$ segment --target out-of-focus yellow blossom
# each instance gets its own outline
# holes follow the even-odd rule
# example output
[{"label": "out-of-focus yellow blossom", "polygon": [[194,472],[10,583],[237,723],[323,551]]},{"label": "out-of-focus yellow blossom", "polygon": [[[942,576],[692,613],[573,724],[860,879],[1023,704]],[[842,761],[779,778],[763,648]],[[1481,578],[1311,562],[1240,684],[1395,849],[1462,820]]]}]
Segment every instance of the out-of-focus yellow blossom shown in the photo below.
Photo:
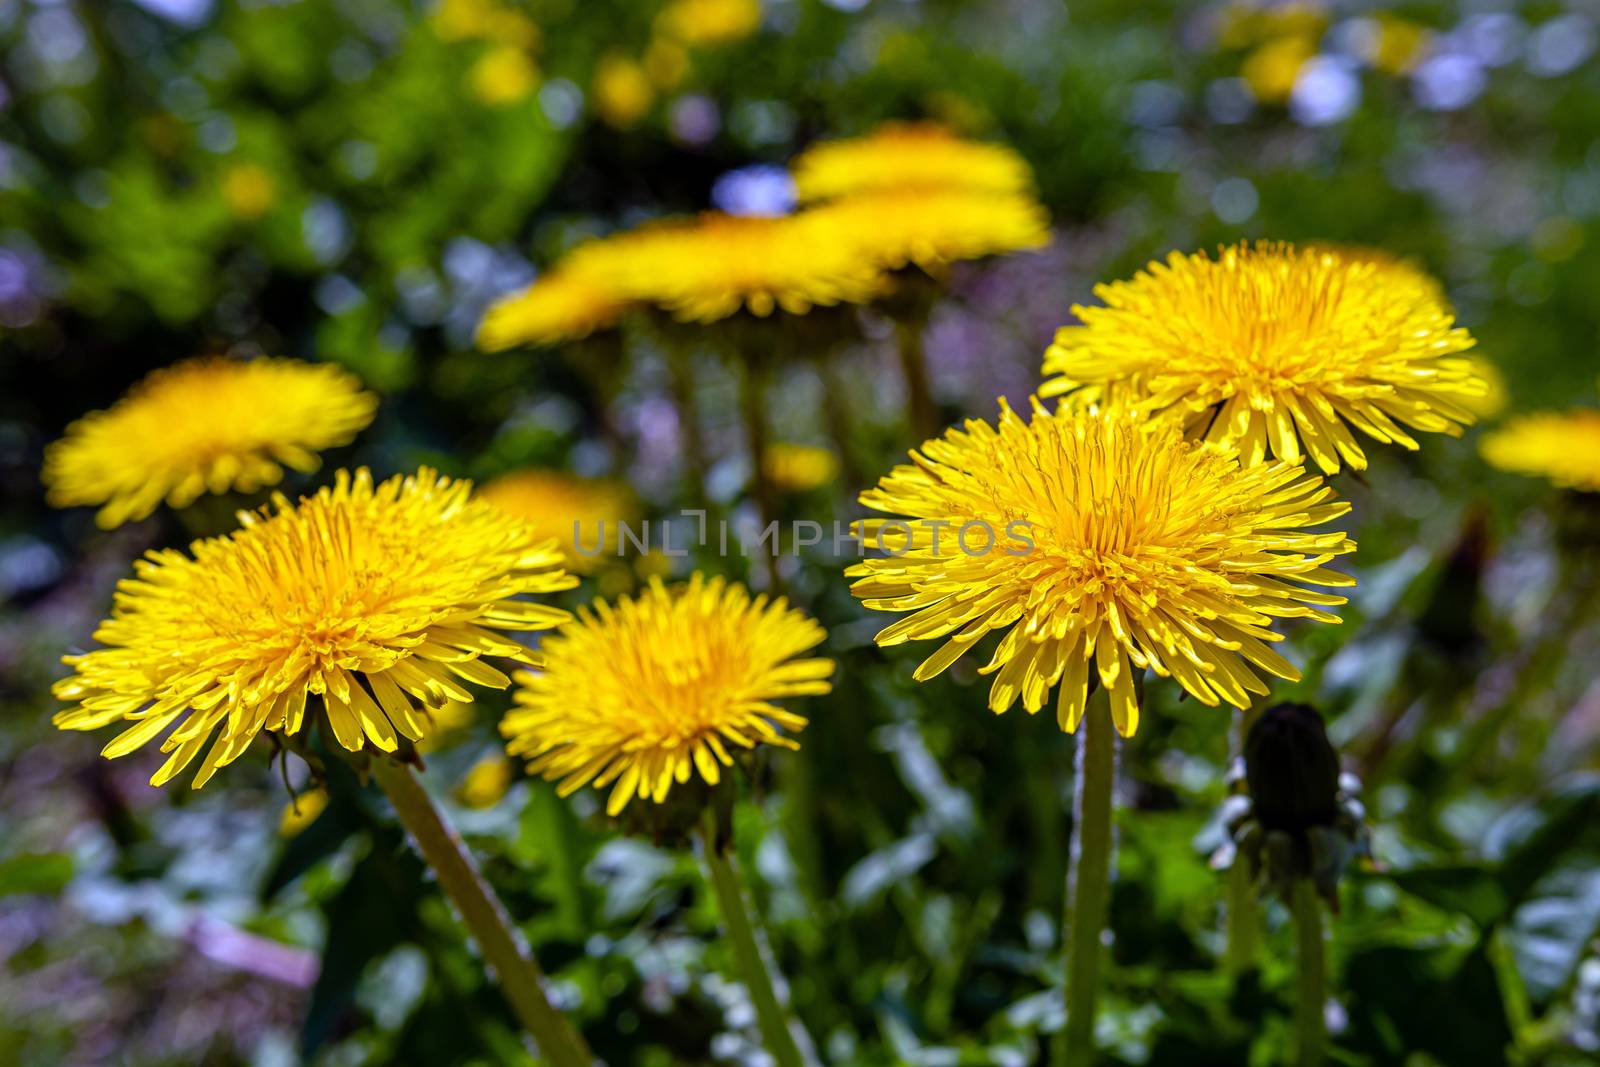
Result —
[{"label": "out-of-focus yellow blossom", "polygon": [[503,754],[495,753],[484,757],[472,766],[458,786],[455,793],[457,799],[463,806],[474,809],[486,809],[497,805],[509,790],[514,779],[515,767],[512,761]]},{"label": "out-of-focus yellow blossom", "polygon": [[1407,75],[1415,68],[1426,52],[1433,33],[1427,27],[1391,13],[1382,12],[1377,15],[1377,31],[1367,58],[1375,69],[1397,76]]},{"label": "out-of-focus yellow blossom", "polygon": [[890,270],[913,265],[932,272],[955,262],[1042,248],[1050,242],[1048,213],[1031,195],[953,188],[919,187],[843,196],[812,209],[819,223],[833,227],[841,244],[855,247],[863,257]]},{"label": "out-of-focus yellow blossom", "polygon": [[1510,472],[1545,478],[1559,487],[1600,494],[1600,409],[1578,408],[1564,412],[1538,412],[1515,418],[1481,440],[1481,453],[1491,466]]},{"label": "out-of-focus yellow blossom", "polygon": [[681,84],[689,69],[689,56],[685,47],[676,40],[658,37],[651,41],[644,54],[643,64],[649,77],[656,87],[664,91],[675,89]]},{"label": "out-of-focus yellow blossom", "polygon": [[492,48],[483,54],[471,68],[470,79],[474,95],[482,102],[492,105],[511,104],[527,98],[539,85],[538,69],[532,58],[524,49],[509,44]]},{"label": "out-of-focus yellow blossom", "polygon": [[470,701],[450,700],[436,708],[426,709],[430,717],[430,729],[415,744],[417,751],[424,754],[441,748],[453,741],[456,735],[469,729],[477,718],[477,705]]},{"label": "out-of-focus yellow blossom", "polygon": [[682,321],[713,322],[743,310],[762,318],[779,309],[801,315],[815,306],[867,302],[884,291],[887,282],[879,266],[861,255],[854,245],[838,240],[834,228],[810,212],[778,217],[740,217],[711,212],[694,219],[658,223],[607,243],[593,254],[610,265],[613,282],[627,297],[667,309]]},{"label": "out-of-focus yellow blossom", "polygon": [[617,53],[610,53],[601,59],[595,70],[592,89],[596,111],[603,121],[619,129],[631,127],[648,113],[655,99],[655,92],[650,80],[642,66],[632,59]]},{"label": "out-of-focus yellow blossom", "polygon": [[104,529],[149,516],[161,502],[183,508],[205,493],[250,492],[278,483],[285,467],[305,472],[317,469],[319,451],[347,443],[373,420],[379,401],[352,375],[336,366],[283,359],[239,360],[209,358],[186,361],[151,373],[108,410],[89,413],[69,426],[63,438],[46,448],[42,477],[54,507],[102,505],[95,519]]},{"label": "out-of-focus yellow blossom", "polygon": [[[581,478],[555,470],[523,469],[485,483],[478,496],[530,524],[540,535],[556,538],[564,553],[568,569],[580,573],[590,573],[612,558],[617,543],[619,522],[632,521],[638,509],[625,486],[613,481]],[[588,555],[579,551],[574,539],[575,531]],[[604,543],[600,543],[601,523],[604,523]]]},{"label": "out-of-focus yellow blossom", "polygon": [[239,162],[228,167],[222,176],[221,187],[223,199],[234,216],[244,221],[252,221],[261,217],[273,206],[277,198],[277,184],[272,174],[261,165],[253,162]]},{"label": "out-of-focus yellow blossom", "polygon": [[478,39],[493,41],[500,45],[528,50],[538,47],[540,40],[539,27],[524,14],[491,0],[441,0],[432,17],[434,32],[442,40],[454,41]]},{"label": "out-of-focus yellow blossom", "polygon": [[831,483],[839,474],[839,461],[835,453],[825,448],[793,443],[781,442],[770,445],[764,453],[762,463],[762,476],[770,483],[781,489],[792,492],[806,492]]},{"label": "out-of-focus yellow blossom", "polygon": [[1471,365],[1473,374],[1484,382],[1486,391],[1481,397],[1463,397],[1460,405],[1472,412],[1479,420],[1489,419],[1502,413],[1510,400],[1503,374],[1494,362],[1481,356],[1466,356],[1466,361]]},{"label": "out-of-focus yellow blossom", "polygon": [[880,191],[897,191],[915,187],[957,189],[996,194],[1031,194],[1034,183],[1030,166],[1007,145],[966,139],[938,123],[885,123],[866,136],[818,143],[797,156],[790,165],[800,200],[810,202],[846,195]]},{"label": "out-of-focus yellow blossom", "polygon": [[713,47],[740,41],[757,31],[761,21],[761,5],[759,0],[673,0],[657,15],[656,28],[658,33],[697,47]]},{"label": "out-of-focus yellow blossom", "polygon": [[1217,30],[1218,44],[1224,48],[1243,48],[1270,38],[1292,35],[1316,38],[1326,29],[1329,19],[1325,5],[1305,0],[1292,0],[1286,3],[1273,0],[1241,0],[1230,4],[1221,14]]},{"label": "out-of-focus yellow blossom", "polygon": [[1302,67],[1317,54],[1316,46],[1310,38],[1298,35],[1279,37],[1262,45],[1246,58],[1241,71],[1243,77],[1256,99],[1266,104],[1283,104],[1289,100]]},{"label": "out-of-focus yellow blossom", "polygon": [[279,835],[285,838],[291,838],[297,835],[317,819],[327,806],[330,797],[325,789],[317,788],[298,795],[285,804],[279,819],[278,830]]}]

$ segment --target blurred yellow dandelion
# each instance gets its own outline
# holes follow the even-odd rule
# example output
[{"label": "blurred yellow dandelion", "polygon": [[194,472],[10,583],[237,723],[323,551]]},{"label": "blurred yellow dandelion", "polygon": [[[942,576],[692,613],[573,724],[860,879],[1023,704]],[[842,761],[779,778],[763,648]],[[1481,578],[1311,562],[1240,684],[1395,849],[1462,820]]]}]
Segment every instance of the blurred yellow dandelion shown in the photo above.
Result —
[{"label": "blurred yellow dandelion", "polygon": [[1290,34],[1264,43],[1247,57],[1241,69],[1241,75],[1258,101],[1270,104],[1282,104],[1288,101],[1303,68],[1317,53],[1316,45],[1311,38],[1297,34]]},{"label": "blurred yellow dandelion", "polygon": [[761,5],[759,0],[674,0],[662,9],[656,20],[657,32],[688,45],[705,48],[733,43],[748,37],[759,29],[761,20]]},{"label": "blurred yellow dandelion", "polygon": [[1350,426],[1377,440],[1418,448],[1408,429],[1456,435],[1475,418],[1467,403],[1489,391],[1474,362],[1456,355],[1475,343],[1444,303],[1437,283],[1407,263],[1325,248],[1301,249],[1280,242],[1226,247],[1217,258],[1174,253],[1129,280],[1095,287],[1103,306],[1072,308],[1082,325],[1062,327],[1045,356],[1042,396],[1066,395],[1076,407],[1116,401],[1146,412],[1180,414],[1189,430],[1213,442],[1237,445],[1247,465],[1269,454],[1293,462],[1305,451],[1327,473],[1337,472],[1342,462],[1361,470],[1368,464]]},{"label": "blurred yellow dandelion", "polygon": [[1485,459],[1496,468],[1515,473],[1546,478],[1558,487],[1588,492],[1600,492],[1600,409],[1576,408],[1565,412],[1537,412],[1515,418],[1482,439],[1480,448]]},{"label": "blurred yellow dandelion", "polygon": [[476,340],[483,351],[499,351],[523,345],[548,346],[581,339],[613,325],[630,305],[606,283],[600,272],[558,266],[542,275],[527,287],[501,298],[490,306],[478,328]]},{"label": "blurred yellow dandelion", "polygon": [[1108,691],[1115,725],[1124,736],[1133,734],[1140,716],[1132,671],[1155,670],[1210,707],[1224,701],[1242,708],[1268,689],[1256,671],[1295,681],[1299,672],[1272,648],[1275,618],[1305,617],[1334,624],[1339,618],[1322,610],[1346,600],[1305,586],[1352,586],[1353,580],[1324,566],[1356,546],[1343,534],[1308,531],[1349,511],[1318,477],[1281,462],[1242,468],[1231,450],[1186,440],[1171,421],[1150,422],[1130,412],[1047,411],[1036,399],[1030,423],[1002,403],[998,428],[976,419],[929,442],[860,498],[867,507],[897,517],[861,523],[863,537],[900,553],[851,565],[852,591],[871,609],[913,613],[876,635],[883,647],[926,638],[945,641],[914,673],[918,681],[935,677],[991,632],[1005,634],[981,673],[995,675],[987,703],[998,714],[1020,700],[1029,713],[1043,708],[1050,688],[1061,685],[1058,722],[1075,732],[1084,711],[1091,669]]},{"label": "blurred yellow dandelion", "polygon": [[495,806],[506,794],[513,783],[515,768],[511,760],[501,753],[493,753],[482,758],[470,768],[456,789],[456,797],[463,806],[475,809],[485,809]]},{"label": "blurred yellow dandelion", "polygon": [[279,482],[285,466],[304,472],[316,469],[320,450],[347,443],[373,420],[378,402],[352,375],[334,366],[279,359],[244,361],[205,357],[153,372],[110,408],[83,416],[46,450],[42,474],[52,506],[102,505],[96,519],[105,529],[147,516],[163,501],[182,508],[206,492],[251,491]]},{"label": "blurred yellow dandelion", "polygon": [[293,504],[278,495],[273,509],[241,514],[242,527],[229,536],[194,542],[189,555],[170,549],[150,552],[119,585],[112,614],[94,634],[102,648],[63,658],[74,672],[54,686],[55,697],[71,705],[53,720],[63,730],[95,730],[118,722],[132,724],[102,750],[107,759],[127,755],[173,727],[160,748],[170,756],[150,781],[159,786],[179,774],[216,735],[193,783],[196,789],[264,733],[299,735],[320,714],[340,747],[395,752],[402,737],[418,742],[431,732],[428,710],[451,700],[472,701],[464,682],[504,689],[511,682],[487,657],[537,663],[530,649],[499,632],[544,629],[568,620],[567,612],[517,597],[571,588],[577,580],[563,571],[558,547],[499,509],[470,497],[470,483],[446,479],[427,469],[375,485],[368,471],[337,473],[335,485]]},{"label": "blurred yellow dandelion", "polygon": [[797,156],[790,164],[798,195],[804,203],[843,195],[921,187],[970,190],[993,193],[1031,193],[1034,184],[1032,171],[1024,159],[1007,145],[964,139],[945,126],[933,123],[895,123],[886,123],[865,136],[819,143]]},{"label": "blurred yellow dandelion", "polygon": [[614,283],[630,297],[665,308],[683,321],[712,322],[745,310],[761,318],[780,310],[800,315],[815,306],[867,302],[884,290],[885,278],[878,266],[860,255],[851,244],[837,240],[833,227],[807,213],[778,217],[744,217],[709,212],[693,220],[660,222],[622,238],[607,257],[614,267]]},{"label": "blurred yellow dandelion", "polygon": [[603,121],[617,129],[625,129],[634,125],[648,113],[655,100],[654,88],[644,68],[634,60],[618,53],[611,53],[601,58],[594,71],[592,89],[596,112]]},{"label": "blurred yellow dandelion", "polygon": [[221,184],[222,196],[230,211],[238,218],[245,221],[252,221],[261,217],[273,206],[277,198],[277,183],[270,171],[259,164],[252,162],[241,162],[229,166],[223,173]]},{"label": "blurred yellow dandelion", "polygon": [[557,539],[569,570],[581,573],[589,573],[601,565],[618,542],[618,522],[631,521],[638,510],[626,487],[614,481],[582,478],[552,470],[522,469],[485,483],[478,496],[531,525],[539,535]]},{"label": "blurred yellow dandelion", "polygon": [[962,189],[916,188],[906,190],[849,195],[812,209],[819,223],[834,227],[839,243],[857,248],[860,255],[891,270],[912,265],[934,272],[954,262],[1041,248],[1050,242],[1049,220],[1045,209],[1030,194],[994,193]]},{"label": "blurred yellow dandelion", "polygon": [[838,475],[840,467],[839,459],[833,451],[822,447],[793,443],[782,442],[772,444],[765,450],[762,460],[762,476],[775,486],[790,492],[806,492],[831,483]]},{"label": "blurred yellow dandelion", "polygon": [[782,731],[799,731],[807,721],[773,701],[829,692],[834,663],[826,658],[795,658],[825,640],[823,627],[782,600],[753,597],[741,586],[696,573],[686,586],[670,590],[656,579],[638,596],[578,609],[579,619],[544,640],[544,668],[517,674],[516,708],[501,723],[510,754],[528,759],[528,771],[558,782],[563,797],[591,783],[598,788],[611,787],[607,811],[615,816],[634,797],[664,802],[673,783],[686,784],[694,774],[713,786],[734,761],[729,748],[751,749],[761,744],[798,748]]},{"label": "blurred yellow dandelion", "polygon": [[527,98],[539,85],[539,74],[537,66],[526,50],[512,45],[499,45],[484,53],[474,64],[470,73],[471,89],[478,100],[493,106],[512,104]]},{"label": "blurred yellow dandelion", "polygon": [[301,793],[285,804],[280,815],[278,830],[279,835],[285,838],[295,837],[318,818],[325,809],[329,801],[329,796],[325,789],[318,788]]}]

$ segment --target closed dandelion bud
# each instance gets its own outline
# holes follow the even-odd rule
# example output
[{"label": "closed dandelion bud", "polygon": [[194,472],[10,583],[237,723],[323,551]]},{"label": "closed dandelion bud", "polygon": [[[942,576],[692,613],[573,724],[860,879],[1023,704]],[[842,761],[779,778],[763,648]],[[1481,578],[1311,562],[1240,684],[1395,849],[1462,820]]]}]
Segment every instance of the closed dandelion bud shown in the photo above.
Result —
[{"label": "closed dandelion bud", "polygon": [[1338,818],[1339,758],[1328,738],[1321,715],[1309,705],[1285,703],[1267,709],[1252,727],[1245,744],[1246,780],[1257,820],[1269,831],[1303,832],[1314,826],[1329,826]]}]

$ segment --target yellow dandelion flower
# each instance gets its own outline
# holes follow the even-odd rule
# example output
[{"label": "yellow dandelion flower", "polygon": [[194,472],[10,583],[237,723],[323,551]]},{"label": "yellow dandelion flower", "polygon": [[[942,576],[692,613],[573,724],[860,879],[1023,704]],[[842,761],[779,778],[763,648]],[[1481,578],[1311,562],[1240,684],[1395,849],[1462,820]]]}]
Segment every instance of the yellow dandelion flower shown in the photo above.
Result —
[{"label": "yellow dandelion flower", "polygon": [[430,708],[430,730],[415,746],[418,752],[424,754],[437,750],[448,745],[460,734],[469,730],[475,723],[477,716],[477,706],[474,702],[450,700],[435,708]]},{"label": "yellow dandelion flower", "polygon": [[1075,405],[1122,401],[1144,412],[1182,414],[1190,430],[1213,442],[1237,444],[1247,466],[1268,453],[1293,463],[1305,450],[1326,473],[1368,464],[1350,426],[1381,442],[1419,447],[1406,428],[1457,435],[1475,419],[1466,402],[1486,395],[1487,386],[1471,360],[1454,355],[1475,344],[1469,332],[1457,326],[1434,281],[1406,263],[1267,242],[1224,249],[1218,258],[1174,253],[1127,281],[1095,287],[1105,306],[1072,308],[1083,325],[1063,327],[1045,355],[1043,397],[1068,394]]},{"label": "yellow dandelion flower", "polygon": [[866,520],[860,534],[896,554],[850,566],[854,594],[874,610],[913,612],[876,635],[882,647],[930,637],[947,639],[914,673],[918,681],[935,677],[990,632],[1005,634],[981,673],[994,674],[988,705],[999,714],[1019,700],[1030,713],[1043,707],[1050,689],[1060,683],[1059,723],[1074,732],[1084,712],[1091,668],[1108,691],[1116,727],[1125,737],[1135,731],[1139,714],[1132,671],[1155,670],[1210,707],[1225,701],[1241,708],[1268,689],[1256,671],[1295,681],[1298,671],[1269,645],[1282,637],[1270,627],[1277,618],[1304,617],[1332,623],[1340,620],[1322,610],[1346,600],[1305,586],[1350,586],[1354,580],[1323,566],[1355,546],[1344,534],[1307,531],[1349,511],[1316,476],[1283,461],[1242,468],[1231,450],[1183,439],[1177,424],[1122,411],[1080,412],[1063,405],[1051,413],[1035,400],[1030,423],[1002,403],[998,428],[974,419],[927,444],[860,498],[864,506],[903,518]]},{"label": "yellow dandelion flower", "polygon": [[596,272],[558,267],[542,275],[529,286],[500,299],[490,306],[478,328],[476,340],[481,350],[493,352],[524,345],[547,346],[581,339],[615,324],[629,306]]},{"label": "yellow dandelion flower", "polygon": [[662,222],[645,228],[619,241],[606,256],[614,266],[613,282],[621,291],[641,302],[659,305],[684,321],[713,322],[744,309],[761,318],[780,310],[801,315],[815,306],[867,302],[884,290],[885,276],[849,244],[838,241],[833,228],[810,213],[776,217],[742,217],[709,212],[694,220]]},{"label": "yellow dandelion flower", "polygon": [[273,206],[277,198],[277,184],[272,174],[258,163],[242,162],[231,166],[223,173],[221,185],[222,196],[232,214],[244,221],[252,221],[261,217]]},{"label": "yellow dandelion flower", "polygon": [[657,32],[692,46],[711,47],[737,42],[757,32],[761,21],[761,5],[759,0],[673,0],[658,15],[656,21]]},{"label": "yellow dandelion flower", "polygon": [[631,127],[647,114],[655,99],[654,88],[644,68],[637,61],[620,54],[612,53],[603,57],[596,66],[592,88],[596,112],[608,124],[619,129]]},{"label": "yellow dandelion flower", "polygon": [[182,508],[206,492],[251,491],[279,482],[285,466],[302,471],[316,470],[319,451],[347,443],[373,420],[378,398],[364,391],[355,377],[332,365],[273,359],[242,361],[208,357],[152,372],[111,408],[86,415],[69,426],[63,438],[46,448],[42,475],[52,506],[102,505],[96,520],[105,529],[148,516],[163,501]]},{"label": "yellow dandelion flower", "polygon": [[1411,73],[1426,54],[1433,34],[1426,26],[1387,12],[1379,12],[1377,16],[1378,32],[1367,50],[1366,58],[1376,69],[1395,76],[1402,76]]},{"label": "yellow dandelion flower", "polygon": [[1317,46],[1310,38],[1297,35],[1291,35],[1278,38],[1261,45],[1246,58],[1241,70],[1241,75],[1258,101],[1270,104],[1282,104],[1288,101],[1304,66],[1317,55]]},{"label": "yellow dandelion flower", "polygon": [[1483,456],[1493,467],[1510,472],[1546,478],[1558,487],[1586,492],[1600,492],[1600,409],[1577,408],[1564,412],[1537,412],[1515,418],[1482,439],[1480,447]]},{"label": "yellow dandelion flower", "polygon": [[696,573],[686,586],[670,590],[656,579],[639,595],[611,604],[601,599],[543,643],[544,668],[517,674],[516,706],[501,723],[510,754],[528,759],[528,771],[558,782],[563,797],[589,784],[611,790],[607,810],[616,816],[633,797],[664,801],[673,783],[686,784],[694,774],[713,787],[733,762],[730,747],[751,749],[760,744],[798,748],[783,732],[803,729],[806,719],[773,703],[778,699],[828,693],[834,664],[829,658],[794,658],[824,641],[824,628],[782,600],[753,597],[742,586]]},{"label": "yellow dandelion flower", "polygon": [[[554,537],[561,547],[567,568],[578,573],[591,573],[606,561],[606,547],[617,545],[617,523],[632,520],[637,510],[627,487],[613,481],[581,478],[553,470],[521,469],[485,483],[478,496],[532,526],[541,536]],[[578,539],[587,553],[579,551]],[[602,522],[605,536],[601,542]]]},{"label": "yellow dandelion flower", "polygon": [[939,123],[887,123],[865,136],[819,143],[798,156],[790,163],[798,195],[803,203],[844,195],[924,186],[999,193],[1030,193],[1034,185],[1031,167],[1007,145],[964,139]]},{"label": "yellow dandelion flower", "polygon": [[793,492],[806,492],[831,483],[839,475],[840,465],[837,455],[828,449],[815,446],[783,442],[771,444],[765,451],[762,460],[762,476],[778,488]]},{"label": "yellow dandelion flower", "polygon": [[501,45],[489,50],[474,63],[469,75],[471,87],[476,98],[486,104],[497,106],[512,104],[527,98],[539,85],[539,71],[532,58],[524,49],[509,45]]},{"label": "yellow dandelion flower", "polygon": [[216,738],[193,782],[195,789],[242,754],[259,734],[297,735],[321,717],[341,748],[396,752],[399,735],[416,742],[431,733],[428,709],[474,698],[462,682],[504,688],[511,680],[486,660],[488,656],[537,663],[529,648],[496,631],[540,630],[568,620],[566,611],[514,598],[571,588],[577,580],[561,570],[558,547],[499,509],[470,497],[471,484],[441,477],[429,469],[374,485],[368,470],[337,473],[335,485],[293,504],[278,494],[272,509],[240,514],[242,527],[228,536],[194,542],[188,555],[172,549],[149,552],[119,586],[111,616],[94,634],[102,648],[63,658],[75,671],[54,686],[55,697],[72,705],[53,719],[62,730],[92,730],[120,722],[133,724],[102,750],[107,759],[127,755],[171,729],[160,748],[171,756],[150,781],[161,786],[187,767],[215,734]]},{"label": "yellow dandelion flower", "polygon": [[491,40],[503,45],[529,50],[538,46],[541,36],[539,27],[525,15],[491,0],[442,0],[431,17],[431,23],[437,37],[442,40],[455,41],[478,39]]},{"label": "yellow dandelion flower", "polygon": [[960,189],[919,188],[849,195],[812,209],[820,220],[836,228],[839,242],[857,247],[862,256],[893,270],[912,265],[934,272],[952,263],[1044,247],[1050,241],[1049,219],[1044,207],[1029,195],[992,193]]},{"label": "yellow dandelion flower", "polygon": [[513,783],[515,771],[514,764],[503,754],[495,753],[484,757],[472,766],[456,789],[456,797],[463,806],[474,809],[485,809],[493,807],[503,799]]},{"label": "yellow dandelion flower", "polygon": [[318,788],[300,794],[285,804],[279,817],[278,832],[281,837],[290,838],[296,836],[318,818],[325,809],[329,801],[329,795],[325,789]]},{"label": "yellow dandelion flower", "polygon": [[1478,419],[1489,419],[1501,414],[1509,403],[1509,393],[1503,374],[1495,363],[1481,356],[1465,357],[1471,365],[1473,374],[1484,382],[1485,392],[1482,396],[1465,397],[1459,402]]}]

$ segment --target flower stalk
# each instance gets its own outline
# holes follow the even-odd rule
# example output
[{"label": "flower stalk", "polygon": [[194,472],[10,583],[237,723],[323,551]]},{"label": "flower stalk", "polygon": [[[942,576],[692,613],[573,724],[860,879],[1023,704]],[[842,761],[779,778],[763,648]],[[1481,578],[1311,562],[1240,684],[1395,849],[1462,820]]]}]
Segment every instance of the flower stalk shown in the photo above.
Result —
[{"label": "flower stalk", "polygon": [[1095,1051],[1095,1021],[1103,953],[1102,938],[1108,910],[1111,860],[1113,848],[1113,790],[1116,766],[1116,738],[1107,689],[1101,685],[1090,697],[1078,733],[1074,812],[1064,925],[1066,1018],[1055,1058],[1059,1067],[1086,1067],[1093,1062]]},{"label": "flower stalk", "polygon": [[1314,881],[1308,877],[1295,880],[1290,904],[1296,940],[1297,993],[1295,1015],[1297,1067],[1323,1067],[1326,1057],[1326,1025],[1325,1021],[1326,979],[1325,938],[1322,915],[1322,904]]},{"label": "flower stalk", "polygon": [[704,861],[719,907],[741,980],[750,994],[766,1049],[780,1067],[805,1067],[805,1062],[790,1027],[789,1017],[778,997],[767,961],[758,940],[744,890],[730,846],[719,845],[714,812],[708,812],[699,827]]},{"label": "flower stalk", "polygon": [[519,1022],[535,1039],[541,1056],[555,1067],[591,1067],[597,1061],[580,1034],[549,1001],[542,972],[454,830],[445,821],[410,765],[379,757],[370,763],[371,772],[479,947]]}]

